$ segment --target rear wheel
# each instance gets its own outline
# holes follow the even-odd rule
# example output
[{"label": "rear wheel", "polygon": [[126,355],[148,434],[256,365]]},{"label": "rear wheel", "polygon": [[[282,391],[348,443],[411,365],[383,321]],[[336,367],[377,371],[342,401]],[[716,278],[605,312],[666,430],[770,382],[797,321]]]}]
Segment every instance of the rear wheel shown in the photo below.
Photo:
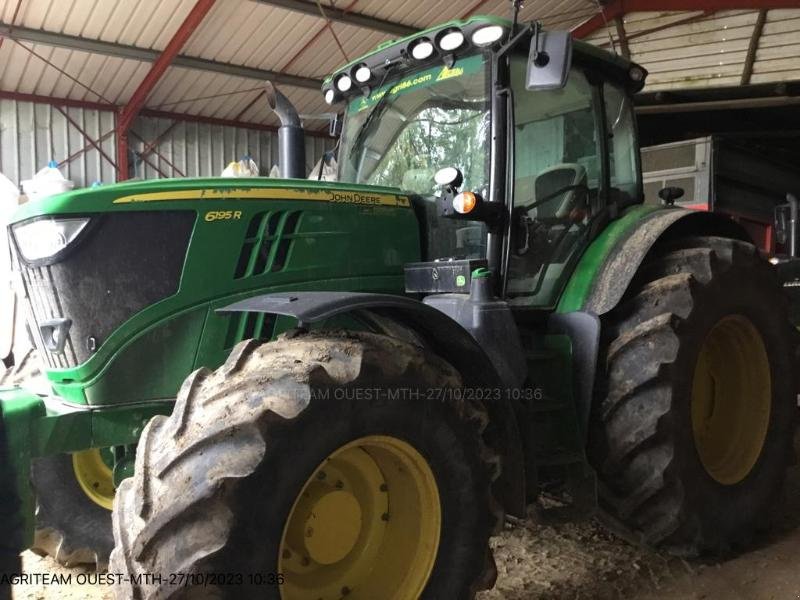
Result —
[{"label": "rear wheel", "polygon": [[749,243],[711,237],[683,240],[654,250],[642,266],[629,294],[616,309],[604,317],[605,347],[605,371],[593,417],[590,454],[604,484],[603,503],[608,512],[651,544],[662,545],[679,554],[719,553],[747,543],[772,510],[790,459],[794,416],[793,345],[785,300],[771,270]]},{"label": "rear wheel", "polygon": [[252,341],[241,343],[218,371],[198,370],[184,383],[172,416],[153,418],[140,439],[135,475],[120,486],[114,514],[115,545],[110,569],[136,577],[150,573],[230,574],[228,581],[212,581],[210,587],[186,590],[165,576],[161,583],[123,584],[120,597],[159,598],[197,597],[201,592],[213,597],[308,598],[468,598],[494,582],[494,568],[487,539],[503,519],[489,492],[498,464],[481,439],[487,420],[483,407],[442,392],[458,390],[461,378],[447,363],[407,343],[381,335],[317,333],[260,345]]}]

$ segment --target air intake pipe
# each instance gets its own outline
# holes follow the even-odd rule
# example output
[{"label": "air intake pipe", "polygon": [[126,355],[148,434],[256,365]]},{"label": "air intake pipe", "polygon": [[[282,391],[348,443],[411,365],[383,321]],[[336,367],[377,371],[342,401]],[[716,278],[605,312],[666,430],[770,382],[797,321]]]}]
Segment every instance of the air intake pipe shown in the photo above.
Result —
[{"label": "air intake pipe", "polygon": [[302,179],[306,177],[304,131],[298,114],[292,103],[269,81],[265,83],[266,97],[270,107],[280,119],[281,125],[278,131],[279,153],[279,170],[281,178],[298,178]]}]

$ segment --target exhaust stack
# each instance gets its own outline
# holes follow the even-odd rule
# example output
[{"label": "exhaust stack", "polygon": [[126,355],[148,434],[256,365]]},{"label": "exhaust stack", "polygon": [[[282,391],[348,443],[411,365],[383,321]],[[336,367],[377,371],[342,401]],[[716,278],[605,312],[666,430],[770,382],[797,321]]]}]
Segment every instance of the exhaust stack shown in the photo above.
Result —
[{"label": "exhaust stack", "polygon": [[303,127],[296,109],[288,99],[269,81],[265,83],[266,97],[270,107],[282,122],[278,131],[279,153],[279,170],[281,178],[305,178],[305,147]]}]

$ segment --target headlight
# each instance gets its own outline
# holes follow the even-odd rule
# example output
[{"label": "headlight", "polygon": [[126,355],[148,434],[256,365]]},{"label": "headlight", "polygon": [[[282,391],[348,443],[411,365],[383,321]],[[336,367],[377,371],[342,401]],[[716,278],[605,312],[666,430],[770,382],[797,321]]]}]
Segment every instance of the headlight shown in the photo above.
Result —
[{"label": "headlight", "polygon": [[49,258],[57,254],[73,242],[91,220],[87,218],[50,218],[36,220],[12,226],[13,234],[22,257],[28,262],[32,262]]}]

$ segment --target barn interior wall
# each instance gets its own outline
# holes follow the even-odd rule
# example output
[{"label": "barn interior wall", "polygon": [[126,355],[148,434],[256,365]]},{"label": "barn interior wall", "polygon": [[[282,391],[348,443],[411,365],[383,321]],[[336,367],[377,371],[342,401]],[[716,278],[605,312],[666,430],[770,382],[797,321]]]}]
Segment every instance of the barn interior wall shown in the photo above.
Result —
[{"label": "barn interior wall", "polygon": [[[69,119],[57,107],[47,104],[5,99],[0,101],[0,172],[18,185],[53,160],[59,163],[73,157],[61,167],[62,173],[79,187],[86,187],[95,182],[112,183],[116,180],[116,170],[110,161],[116,161],[116,139],[113,132],[115,117],[113,112],[71,107],[63,108]],[[245,155],[251,156],[259,166],[262,175],[267,175],[278,158],[277,132],[181,120],[169,130],[172,120],[140,116],[134,123],[129,138],[130,148],[138,154],[134,161],[136,177],[147,179],[165,177],[217,177],[228,163]],[[323,152],[333,147],[335,140],[326,137],[306,136],[306,167],[309,172]],[[75,125],[79,126],[95,141],[103,137],[98,143],[102,153],[88,141]],[[159,143],[142,160],[141,153],[157,138]]]}]

